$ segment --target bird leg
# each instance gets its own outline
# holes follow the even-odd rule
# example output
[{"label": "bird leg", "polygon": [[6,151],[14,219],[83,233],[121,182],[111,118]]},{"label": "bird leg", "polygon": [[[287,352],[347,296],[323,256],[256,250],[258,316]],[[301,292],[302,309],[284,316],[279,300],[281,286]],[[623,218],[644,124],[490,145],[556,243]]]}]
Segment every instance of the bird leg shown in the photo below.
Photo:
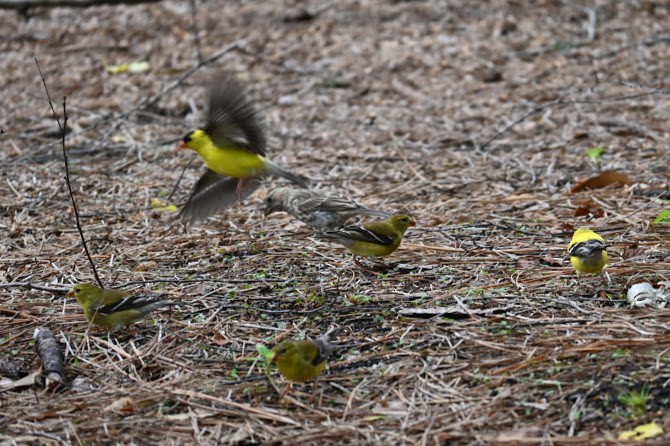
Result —
[{"label": "bird leg", "polygon": [[[312,394],[308,402],[309,405],[312,405],[317,396],[320,392],[319,393],[320,388],[319,383],[319,378],[318,376],[312,385]],[[321,403],[320,398],[317,399],[318,403],[316,407],[320,407]]]},{"label": "bird leg", "polygon": [[379,272],[372,269],[368,266],[359,261],[356,255],[353,255],[353,260],[355,265],[359,267],[362,271],[378,276],[385,274],[385,272]]},{"label": "bird leg", "polygon": [[603,282],[604,286],[608,286],[611,282],[609,277],[606,272],[602,271],[600,272],[600,276]]},{"label": "bird leg", "polygon": [[287,383],[279,394],[278,400],[281,401],[288,393],[290,388],[291,390],[292,386],[292,383],[288,382],[290,383]]},{"label": "bird leg", "polygon": [[253,177],[240,177],[238,180],[237,185],[236,192],[238,196],[238,201],[242,201],[243,197],[242,194],[245,189],[246,188],[249,181]]}]

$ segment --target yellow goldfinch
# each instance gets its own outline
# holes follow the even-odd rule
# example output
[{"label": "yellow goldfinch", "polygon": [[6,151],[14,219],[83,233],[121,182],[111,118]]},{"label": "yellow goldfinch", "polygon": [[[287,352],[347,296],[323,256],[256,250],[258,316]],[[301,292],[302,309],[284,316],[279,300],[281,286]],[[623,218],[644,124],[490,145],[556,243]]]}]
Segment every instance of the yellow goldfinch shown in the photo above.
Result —
[{"label": "yellow goldfinch", "polygon": [[369,257],[387,256],[394,252],[400,244],[405,233],[410,226],[415,226],[416,223],[412,217],[404,214],[396,214],[383,221],[377,221],[368,223],[361,226],[351,226],[335,231],[328,231],[318,235],[318,237],[334,241],[346,247],[355,255]]},{"label": "yellow goldfinch", "polygon": [[572,264],[577,272],[579,281],[579,275],[583,273],[592,274],[599,274],[605,280],[602,272],[607,262],[608,255],[606,249],[607,247],[603,238],[598,234],[593,231],[586,229],[577,229],[574,233],[568,247],[568,253]]},{"label": "yellow goldfinch", "polygon": [[276,364],[280,372],[287,380],[295,382],[302,382],[315,379],[322,373],[326,366],[328,357],[335,348],[331,341],[341,329],[339,328],[332,328],[326,334],[314,341],[309,339],[283,342],[273,347],[271,361]]},{"label": "yellow goldfinch", "polygon": [[160,307],[174,303],[156,297],[140,296],[131,296],[125,291],[113,289],[104,289],[88,283],[81,283],[73,286],[67,296],[76,297],[88,321],[94,324],[114,328],[127,325],[145,316],[152,311]]},{"label": "yellow goldfinch", "polygon": [[334,194],[305,189],[294,189],[281,187],[273,190],[267,195],[265,202],[265,216],[281,211],[287,212],[299,220],[313,227],[325,229],[334,229],[341,228],[347,220],[358,215],[374,216],[387,218],[391,215],[386,212],[365,208],[349,198]]},{"label": "yellow goldfinch", "polygon": [[212,83],[209,93],[209,108],[206,126],[189,132],[184,136],[179,145],[180,149],[190,149],[198,153],[208,167],[207,171],[197,183],[180,215],[184,221],[192,221],[206,217],[233,204],[254,192],[260,186],[260,179],[266,176],[278,176],[283,177],[305,188],[307,183],[301,178],[285,170],[265,157],[266,140],[252,101],[247,98],[241,85],[228,76],[218,76]]}]

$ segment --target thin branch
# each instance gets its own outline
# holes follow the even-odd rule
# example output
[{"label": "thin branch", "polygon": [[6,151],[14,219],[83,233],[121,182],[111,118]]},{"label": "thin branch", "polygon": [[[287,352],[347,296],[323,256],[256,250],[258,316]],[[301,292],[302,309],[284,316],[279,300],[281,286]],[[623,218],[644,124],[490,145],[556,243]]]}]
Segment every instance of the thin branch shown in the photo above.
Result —
[{"label": "thin branch", "polygon": [[96,281],[101,288],[105,288],[98,275],[97,270],[90,254],[86,240],[80,223],[80,219],[76,203],[71,186],[69,173],[68,159],[65,142],[67,121],[66,96],[63,97],[63,123],[62,126],[52,102],[45,79],[38,62],[36,57],[35,62],[43,83],[49,104],[53,115],[58,125],[61,135],[61,141],[65,170],[65,179],[73,208],[76,226],[82,242],[85,253],[90,263]]},{"label": "thin branch", "polygon": [[161,0],[0,0],[0,9],[13,9],[23,13],[31,8],[40,7],[89,7],[110,4],[126,4],[133,5],[138,4],[159,2]]},{"label": "thin branch", "polygon": [[201,47],[201,43],[199,35],[199,30],[197,16],[198,18],[198,13],[196,0],[190,0],[190,5],[192,24],[192,31],[194,36],[196,47],[196,53],[198,64],[202,64],[203,61]]},{"label": "thin branch", "polygon": [[171,192],[170,193],[167,198],[167,201],[170,202],[173,196],[177,190],[178,186],[183,178],[185,174],[185,172],[192,164],[195,158],[191,157],[188,163],[183,169]]},{"label": "thin branch", "polygon": [[555,100],[538,106],[532,109],[525,113],[502,129],[498,131],[492,136],[482,144],[478,146],[478,150],[482,151],[483,150],[500,136],[505,133],[531,116],[538,113],[543,110],[558,104],[563,103],[564,100],[569,94],[560,97]]},{"label": "thin branch", "polygon": [[70,288],[55,288],[36,284],[29,282],[12,282],[10,283],[4,283],[0,284],[0,289],[18,287],[23,288],[23,287],[36,290],[52,292],[57,293],[66,293]]}]

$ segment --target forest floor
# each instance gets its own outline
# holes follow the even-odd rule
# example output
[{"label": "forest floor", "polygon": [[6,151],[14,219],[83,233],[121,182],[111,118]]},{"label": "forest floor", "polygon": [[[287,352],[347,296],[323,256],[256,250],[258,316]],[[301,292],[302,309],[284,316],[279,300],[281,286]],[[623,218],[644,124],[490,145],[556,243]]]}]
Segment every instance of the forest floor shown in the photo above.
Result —
[{"label": "forest floor", "polygon": [[[0,143],[0,362],[23,361],[29,372],[39,367],[32,338],[36,327],[50,328],[63,348],[69,386],[53,391],[0,379],[0,441],[7,444],[331,444],[578,445],[619,444],[619,434],[655,422],[664,432],[643,444],[668,444],[670,437],[670,309],[630,308],[625,296],[632,283],[670,280],[670,225],[653,222],[666,209],[670,167],[670,5],[664,1],[428,1],[256,2],[215,0],[191,3],[171,0],[148,4],[2,11]],[[361,268],[343,248],[315,239],[308,227],[282,213],[263,218],[263,196],[283,181],[269,180],[248,200],[186,229],[165,205],[182,205],[203,168],[195,153],[176,150],[177,140],[204,120],[207,80],[224,69],[243,79],[266,124],[271,158],[320,189],[341,192],[370,207],[413,214],[418,223],[393,255]],[[95,280],[83,250],[67,190],[60,135],[35,63],[36,56],[58,113],[66,96],[69,175],[91,255],[105,286],[165,295],[179,303],[114,334],[88,325],[77,302],[64,294],[75,283]],[[343,327],[335,354],[317,384],[297,385],[280,401],[284,378],[261,362],[255,345],[320,335],[333,326]],[[582,276],[579,286],[565,250],[576,227],[594,228],[608,241],[608,284],[596,276]],[[574,190],[583,181],[609,170],[627,175],[630,184]],[[147,61],[148,71],[111,73],[105,67]],[[174,195],[169,196],[185,166],[193,159]]]}]

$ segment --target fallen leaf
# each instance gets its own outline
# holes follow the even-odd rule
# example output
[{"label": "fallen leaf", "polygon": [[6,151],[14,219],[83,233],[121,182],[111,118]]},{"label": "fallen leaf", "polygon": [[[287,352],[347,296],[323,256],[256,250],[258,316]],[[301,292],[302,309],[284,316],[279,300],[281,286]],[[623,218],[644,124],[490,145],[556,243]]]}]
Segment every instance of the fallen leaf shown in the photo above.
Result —
[{"label": "fallen leaf", "polygon": [[151,202],[151,206],[155,211],[175,212],[177,211],[177,207],[175,205],[171,204],[167,205],[166,202],[160,199],[156,198],[152,198]]},{"label": "fallen leaf", "polygon": [[371,416],[366,416],[362,418],[362,421],[374,421],[381,420],[385,418],[387,418],[383,415],[369,415]]},{"label": "fallen leaf", "polygon": [[128,71],[128,64],[121,64],[117,65],[105,66],[105,71],[111,74],[118,74],[123,73]]},{"label": "fallen leaf", "polygon": [[128,65],[128,72],[133,73],[142,73],[147,71],[150,69],[150,65],[148,62],[144,61],[136,61]]},{"label": "fallen leaf", "polygon": [[229,342],[228,338],[227,338],[219,331],[218,331],[214,334],[213,341],[214,343],[220,346],[227,345]]},{"label": "fallen leaf", "polygon": [[576,202],[577,207],[575,210],[574,215],[575,217],[590,216],[597,218],[603,217],[605,213],[601,206],[592,200],[585,199]]},{"label": "fallen leaf", "polygon": [[107,412],[114,412],[123,415],[132,415],[134,412],[133,400],[129,397],[124,397],[115,401],[108,406],[102,411]]},{"label": "fallen leaf", "polygon": [[105,67],[105,71],[111,74],[119,74],[127,72],[132,73],[142,73],[148,71],[150,67],[149,63],[145,61],[136,61],[129,64],[110,65]]},{"label": "fallen leaf", "polygon": [[619,440],[642,440],[655,437],[664,433],[663,430],[657,423],[653,422],[648,424],[637,426],[634,430],[630,431],[621,432],[618,437]]},{"label": "fallen leaf", "polygon": [[616,185],[620,187],[624,185],[629,185],[634,182],[624,173],[615,171],[605,171],[578,184],[571,191],[571,193],[577,193],[586,190],[599,189],[614,185]]}]

